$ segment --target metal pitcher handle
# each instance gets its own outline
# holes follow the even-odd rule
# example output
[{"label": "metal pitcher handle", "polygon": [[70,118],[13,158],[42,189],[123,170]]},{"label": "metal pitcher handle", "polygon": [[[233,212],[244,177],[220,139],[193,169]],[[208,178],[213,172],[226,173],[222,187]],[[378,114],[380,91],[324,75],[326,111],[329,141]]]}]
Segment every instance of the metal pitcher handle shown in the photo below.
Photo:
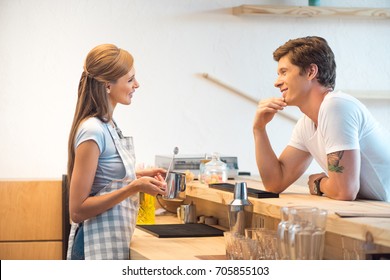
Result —
[{"label": "metal pitcher handle", "polygon": [[181,209],[180,205],[177,209],[177,216],[180,221],[181,221]]},{"label": "metal pitcher handle", "polygon": [[181,179],[184,181],[182,185],[181,183],[181,187],[180,191],[183,192],[186,190],[186,178],[184,177]]}]

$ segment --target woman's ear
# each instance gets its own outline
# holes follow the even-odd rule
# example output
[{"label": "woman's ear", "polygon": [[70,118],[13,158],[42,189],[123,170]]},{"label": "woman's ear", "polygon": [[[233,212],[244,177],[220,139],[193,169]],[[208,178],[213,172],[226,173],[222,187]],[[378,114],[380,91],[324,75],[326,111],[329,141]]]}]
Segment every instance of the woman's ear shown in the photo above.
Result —
[{"label": "woman's ear", "polygon": [[318,73],[318,66],[315,64],[310,64],[310,65],[307,72],[308,78],[311,80],[315,78],[316,78],[316,77]]},{"label": "woman's ear", "polygon": [[110,94],[111,86],[109,82],[108,82],[104,85],[106,86],[106,90],[107,94]]}]

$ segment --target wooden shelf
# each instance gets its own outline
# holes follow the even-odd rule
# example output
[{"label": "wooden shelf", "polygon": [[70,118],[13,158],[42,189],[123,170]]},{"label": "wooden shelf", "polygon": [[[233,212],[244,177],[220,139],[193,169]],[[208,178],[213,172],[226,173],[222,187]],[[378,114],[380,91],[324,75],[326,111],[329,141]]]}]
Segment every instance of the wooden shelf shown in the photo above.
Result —
[{"label": "wooden shelf", "polygon": [[232,10],[234,15],[274,15],[298,17],[352,17],[382,19],[390,19],[390,9],[386,8],[356,8],[350,7],[346,8],[336,7],[308,6],[295,6],[273,5],[240,5],[242,6],[233,7]]}]

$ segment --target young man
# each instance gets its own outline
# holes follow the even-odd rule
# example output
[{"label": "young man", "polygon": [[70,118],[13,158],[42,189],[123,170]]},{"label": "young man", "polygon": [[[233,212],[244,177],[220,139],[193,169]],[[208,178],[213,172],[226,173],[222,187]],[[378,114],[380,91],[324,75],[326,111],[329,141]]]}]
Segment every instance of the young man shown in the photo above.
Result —
[{"label": "young man", "polygon": [[[310,175],[308,182],[310,193],[316,195],[324,195],[330,198],[340,200],[370,199],[390,202],[390,134],[376,122],[365,106],[353,97],[341,92],[333,92],[336,76],[336,65],[333,52],[324,38],[317,37],[305,37],[289,41],[275,51],[273,55],[278,64],[278,77],[274,86],[280,89],[282,97],[272,98],[260,101],[257,109],[253,126],[257,165],[264,185],[267,190],[278,193],[282,192],[299,178],[306,170],[314,158],[323,169],[324,173]],[[283,110],[284,106],[297,106],[304,114],[295,127],[290,142],[278,159],[272,148],[265,128],[279,110]]]}]

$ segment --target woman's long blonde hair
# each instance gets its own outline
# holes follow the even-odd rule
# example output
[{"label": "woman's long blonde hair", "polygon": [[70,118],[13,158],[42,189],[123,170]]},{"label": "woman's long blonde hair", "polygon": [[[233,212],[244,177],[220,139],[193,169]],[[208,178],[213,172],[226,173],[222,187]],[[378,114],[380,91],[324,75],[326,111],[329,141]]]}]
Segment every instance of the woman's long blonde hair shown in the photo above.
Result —
[{"label": "woman's long blonde hair", "polygon": [[92,49],[87,56],[84,65],[84,70],[81,76],[78,89],[78,97],[74,117],[69,136],[68,147],[68,165],[67,170],[68,178],[68,182],[70,182],[73,170],[75,157],[75,136],[79,126],[82,121],[90,117],[96,117],[105,122],[111,121],[112,117],[112,112],[106,90],[106,84],[109,82],[114,83],[120,78],[129,72],[133,66],[133,58],[130,53],[117,47],[112,44],[102,44]]}]

